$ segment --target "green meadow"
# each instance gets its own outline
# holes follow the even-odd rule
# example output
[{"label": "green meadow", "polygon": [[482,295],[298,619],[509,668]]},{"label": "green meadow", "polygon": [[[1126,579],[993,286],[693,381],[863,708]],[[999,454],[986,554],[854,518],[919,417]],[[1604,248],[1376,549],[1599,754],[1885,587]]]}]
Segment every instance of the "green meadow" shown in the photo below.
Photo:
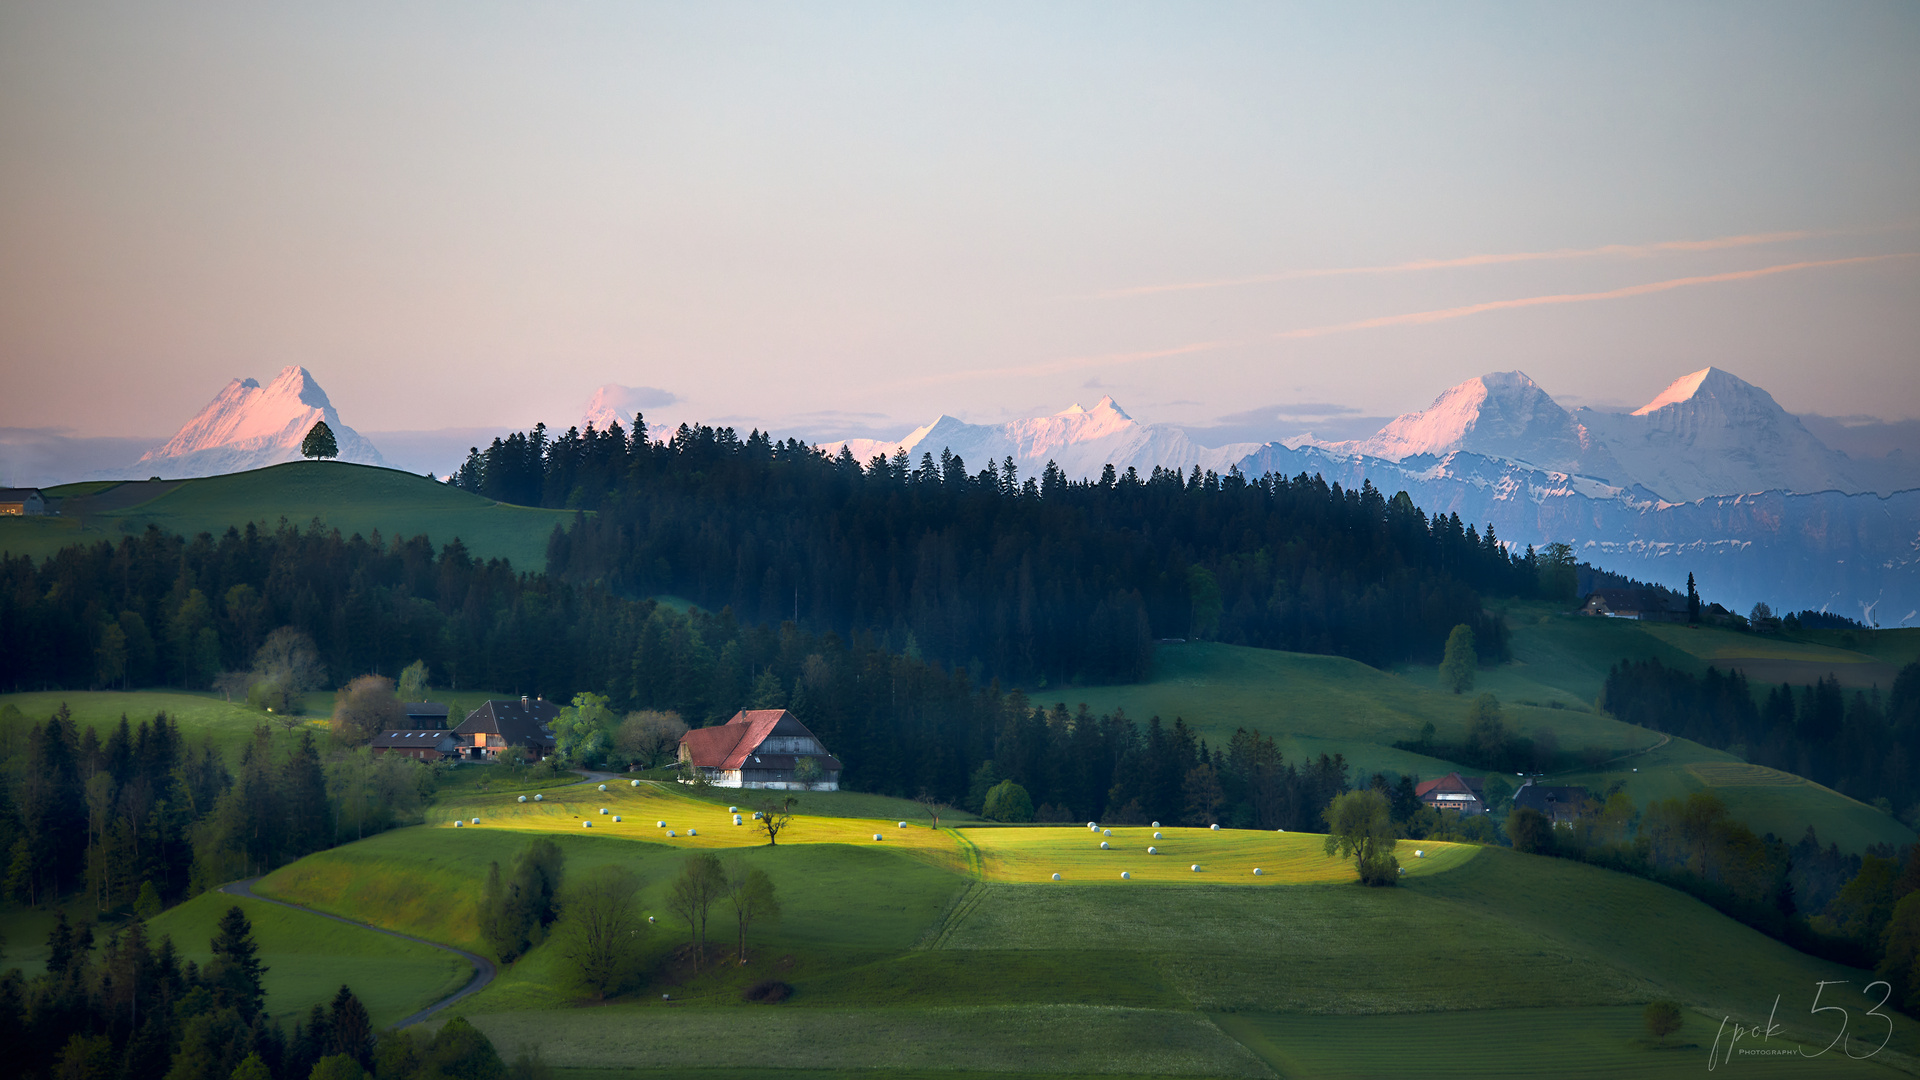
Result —
[{"label": "green meadow", "polygon": [[[0,551],[45,558],[64,546],[135,534],[152,525],[190,537],[204,532],[216,535],[252,521],[273,529],[282,518],[304,529],[315,518],[347,535],[380,532],[386,537],[428,535],[437,547],[459,539],[477,558],[505,558],[518,568],[537,570],[545,566],[546,543],[555,525],[568,522],[572,513],[500,504],[411,473],[341,462],[305,461],[246,472],[159,485],[90,483],[47,489],[48,495],[64,500],[57,516],[0,519]],[[124,498],[115,498],[116,491],[131,489]]]},{"label": "green meadow", "polygon": [[150,938],[171,937],[182,957],[204,966],[211,958],[209,945],[221,916],[236,904],[247,915],[264,966],[268,1013],[290,1026],[315,1004],[329,1003],[342,985],[349,985],[368,1009],[376,1026],[387,1026],[458,990],[472,978],[472,966],[452,953],[264,901],[211,892],[168,910],[149,922]]},{"label": "green meadow", "polygon": [[250,740],[255,729],[264,724],[269,727],[277,741],[296,738],[301,727],[310,727],[318,738],[327,735],[326,718],[331,705],[330,695],[310,696],[308,715],[300,718],[290,734],[274,715],[226,700],[216,693],[169,690],[135,691],[55,691],[0,694],[0,712],[10,706],[21,713],[17,724],[42,724],[64,703],[77,726],[93,729],[104,740],[124,715],[134,727],[164,711],[178,726],[187,746],[195,747],[208,740],[231,761],[239,747]]}]

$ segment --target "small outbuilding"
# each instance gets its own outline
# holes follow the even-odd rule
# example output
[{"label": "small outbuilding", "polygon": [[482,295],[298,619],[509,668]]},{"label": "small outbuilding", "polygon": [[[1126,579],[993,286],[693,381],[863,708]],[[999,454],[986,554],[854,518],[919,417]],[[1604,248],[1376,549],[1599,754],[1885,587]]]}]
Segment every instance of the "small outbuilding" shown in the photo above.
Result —
[{"label": "small outbuilding", "polygon": [[444,730],[448,728],[450,707],[444,703],[430,702],[403,702],[402,707],[408,718],[410,728],[417,730]]},{"label": "small outbuilding", "polygon": [[1571,827],[1574,822],[1589,812],[1593,799],[1588,789],[1582,786],[1551,786],[1535,784],[1530,780],[1513,794],[1514,809],[1529,808],[1540,812],[1556,827]]},{"label": "small outbuilding", "polygon": [[458,756],[458,748],[454,734],[443,729],[398,729],[379,732],[370,742],[370,749],[375,755],[396,754],[430,762]]}]

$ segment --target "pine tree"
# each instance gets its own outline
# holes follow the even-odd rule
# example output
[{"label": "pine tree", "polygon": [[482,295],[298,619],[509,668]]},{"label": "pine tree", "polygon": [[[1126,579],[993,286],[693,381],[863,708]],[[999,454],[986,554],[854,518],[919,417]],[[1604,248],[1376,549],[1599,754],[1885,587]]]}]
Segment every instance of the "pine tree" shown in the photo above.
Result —
[{"label": "pine tree", "polygon": [[317,422],[310,430],[303,441],[301,451],[305,458],[336,458],[338,454],[337,442],[333,432],[323,419]]},{"label": "pine tree", "polygon": [[1701,603],[1693,574],[1689,573],[1687,581],[1687,601],[1688,623],[1697,624],[1700,620]]},{"label": "pine tree", "polygon": [[226,1005],[233,1007],[249,1022],[259,1012],[264,1003],[263,977],[267,969],[257,958],[258,946],[251,936],[251,926],[242,909],[234,904],[219,920],[217,933],[210,943],[214,960],[209,965],[217,997]]}]

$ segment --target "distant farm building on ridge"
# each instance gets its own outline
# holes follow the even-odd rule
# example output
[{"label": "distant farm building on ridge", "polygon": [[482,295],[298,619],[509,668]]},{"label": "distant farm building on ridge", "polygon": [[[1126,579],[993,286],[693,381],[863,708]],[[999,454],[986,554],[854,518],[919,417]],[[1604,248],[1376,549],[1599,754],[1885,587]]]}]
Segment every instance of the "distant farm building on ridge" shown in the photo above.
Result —
[{"label": "distant farm building on ridge", "polygon": [[48,513],[45,498],[39,488],[0,488],[0,516],[39,516]]},{"label": "distant farm building on ridge", "polygon": [[1589,594],[1581,610],[1582,615],[1650,621],[1683,622],[1687,620],[1686,600],[1663,590],[1645,588],[1641,589],[1598,589]]},{"label": "distant farm building on ridge", "polygon": [[1548,786],[1535,784],[1530,780],[1513,794],[1513,804],[1516,809],[1533,809],[1543,814],[1554,826],[1570,826],[1587,811],[1593,800],[1588,788],[1578,786]]},{"label": "distant farm building on ridge", "polygon": [[1489,808],[1484,797],[1484,777],[1463,777],[1456,771],[1443,777],[1418,784],[1414,791],[1423,804],[1439,811],[1447,811],[1465,814],[1487,812]]},{"label": "distant farm building on ridge", "polygon": [[723,725],[687,731],[680,741],[680,761],[715,786],[759,789],[837,791],[843,766],[796,716],[783,709],[741,711]]},{"label": "distant farm building on ridge", "polygon": [[471,759],[491,759],[511,747],[527,747],[541,759],[554,752],[557,744],[550,726],[561,709],[543,699],[524,696],[517,700],[489,700],[473,711],[453,731],[459,756]]}]

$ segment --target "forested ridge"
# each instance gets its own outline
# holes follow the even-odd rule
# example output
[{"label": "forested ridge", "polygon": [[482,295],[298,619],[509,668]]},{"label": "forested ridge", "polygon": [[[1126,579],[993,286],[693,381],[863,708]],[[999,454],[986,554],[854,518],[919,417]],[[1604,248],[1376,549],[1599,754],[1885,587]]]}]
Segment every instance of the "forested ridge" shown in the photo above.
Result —
[{"label": "forested ridge", "polygon": [[639,417],[633,439],[622,431],[514,434],[471,456],[452,482],[488,497],[529,505],[594,509],[551,540],[548,572],[573,583],[601,582],[623,595],[678,594],[750,622],[794,620],[811,629],[876,634],[886,645],[1009,682],[1138,680],[1147,674],[1151,639],[1201,637],[1236,644],[1345,655],[1373,664],[1437,657],[1449,630],[1472,625],[1483,656],[1504,656],[1505,628],[1483,613],[1480,594],[1531,595],[1540,587],[1539,562],[1448,514],[1429,518],[1403,495],[1392,499],[1368,485],[1349,491],[1315,477],[1113,472],[1093,481],[1070,481],[1056,466],[1023,480],[1010,459],[974,470],[953,454],[881,457],[861,465],[846,451],[833,458],[795,440],[685,424],[663,442],[651,442]]}]

